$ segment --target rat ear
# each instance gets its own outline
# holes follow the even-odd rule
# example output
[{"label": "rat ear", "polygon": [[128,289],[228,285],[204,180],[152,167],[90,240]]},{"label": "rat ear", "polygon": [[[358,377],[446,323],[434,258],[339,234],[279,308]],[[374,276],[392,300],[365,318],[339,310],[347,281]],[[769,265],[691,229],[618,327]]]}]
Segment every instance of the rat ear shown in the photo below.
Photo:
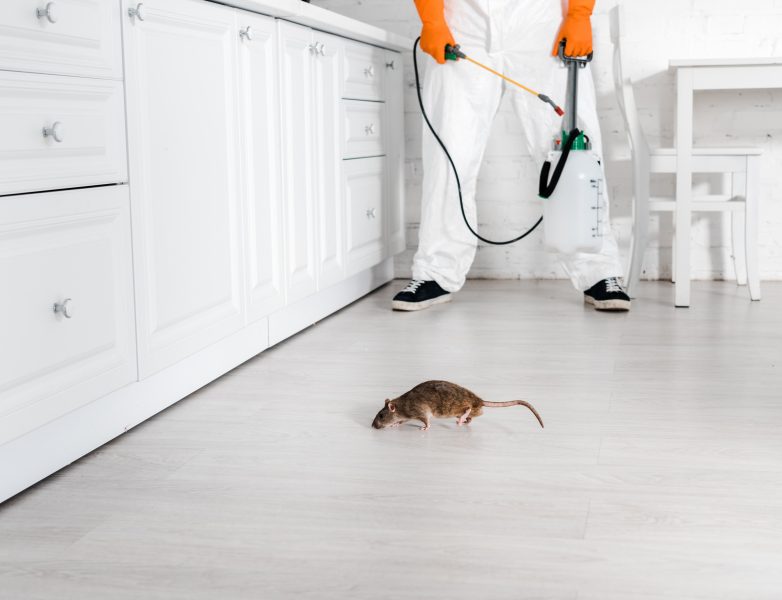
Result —
[{"label": "rat ear", "polygon": [[396,411],[396,405],[390,401],[388,401],[387,406],[390,412],[392,412],[392,413]]},{"label": "rat ear", "polygon": [[390,399],[386,399],[385,401],[385,405],[388,406],[391,401]]}]

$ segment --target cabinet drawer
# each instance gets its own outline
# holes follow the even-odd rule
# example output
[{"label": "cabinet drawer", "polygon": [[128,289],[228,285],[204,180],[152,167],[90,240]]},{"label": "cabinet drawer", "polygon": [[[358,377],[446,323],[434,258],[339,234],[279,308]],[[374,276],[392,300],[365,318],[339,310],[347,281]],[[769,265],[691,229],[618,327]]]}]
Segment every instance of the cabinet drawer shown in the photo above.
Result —
[{"label": "cabinet drawer", "polygon": [[384,51],[378,48],[354,42],[345,42],[345,82],[343,94],[345,98],[363,100],[382,100],[384,96],[384,88],[383,83],[386,67]]},{"label": "cabinet drawer", "polygon": [[0,69],[33,72],[112,78],[120,79],[122,75],[121,58],[121,41],[119,23],[119,3],[115,0],[0,0]]},{"label": "cabinet drawer", "polygon": [[0,349],[0,443],[56,418],[136,379],[128,191],[125,185],[0,198],[0,279],[3,283],[0,305],[3,327]]},{"label": "cabinet drawer", "polygon": [[122,82],[117,81],[5,72],[0,72],[0,160],[0,195],[121,182],[127,181]]},{"label": "cabinet drawer", "polygon": [[343,163],[344,186],[346,198],[347,234],[346,262],[348,275],[371,267],[381,262],[384,256],[384,226],[385,218],[383,205],[385,184],[385,157],[349,160]]},{"label": "cabinet drawer", "polygon": [[385,131],[384,112],[385,104],[378,102],[343,100],[344,130],[343,158],[349,159],[379,156],[385,154],[384,145]]}]

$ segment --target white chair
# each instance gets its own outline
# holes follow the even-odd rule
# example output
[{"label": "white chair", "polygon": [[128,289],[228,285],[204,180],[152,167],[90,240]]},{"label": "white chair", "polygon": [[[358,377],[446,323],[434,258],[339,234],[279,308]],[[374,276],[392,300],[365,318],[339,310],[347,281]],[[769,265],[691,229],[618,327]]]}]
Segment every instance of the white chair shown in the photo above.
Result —
[{"label": "white chair", "polygon": [[[758,265],[757,244],[760,164],[762,150],[754,148],[693,148],[693,173],[723,174],[728,193],[721,195],[693,195],[691,211],[730,211],[732,220],[732,254],[738,285],[748,285],[751,300],[761,300]],[[677,154],[674,148],[650,149],[640,123],[631,79],[625,76],[622,63],[624,42],[624,7],[620,4],[611,11],[611,34],[614,47],[614,80],[618,102],[626,124],[632,156],[634,185],[633,230],[629,264],[625,281],[628,291],[632,295],[637,288],[647,243],[649,211],[670,212],[676,214],[676,198],[650,197],[650,176],[654,173],[676,174],[677,170]],[[678,285],[689,285],[689,264],[687,271],[677,273],[674,260],[673,281]]]}]

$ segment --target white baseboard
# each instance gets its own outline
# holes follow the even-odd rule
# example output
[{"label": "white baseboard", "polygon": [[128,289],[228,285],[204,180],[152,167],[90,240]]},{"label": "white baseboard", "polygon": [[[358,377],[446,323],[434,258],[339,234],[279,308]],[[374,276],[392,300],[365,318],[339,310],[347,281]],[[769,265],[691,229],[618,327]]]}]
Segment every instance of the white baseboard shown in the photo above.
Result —
[{"label": "white baseboard", "polygon": [[360,298],[393,278],[393,260],[389,259],[376,267],[356,275],[343,282],[247,326],[238,332],[170,367],[142,381],[133,383],[0,446],[0,503],[87,454],[216,379],[273,345]]},{"label": "white baseboard", "polygon": [[320,292],[316,295],[302,300],[284,308],[269,316],[269,344],[274,345],[322,319],[387,282],[393,279],[393,259],[389,258],[375,267],[357,274],[335,285]]}]

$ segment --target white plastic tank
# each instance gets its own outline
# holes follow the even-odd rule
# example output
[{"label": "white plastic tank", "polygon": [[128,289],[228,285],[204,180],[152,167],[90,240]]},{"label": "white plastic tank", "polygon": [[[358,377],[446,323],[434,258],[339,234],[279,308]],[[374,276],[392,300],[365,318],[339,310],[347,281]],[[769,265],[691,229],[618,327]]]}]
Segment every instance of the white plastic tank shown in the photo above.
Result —
[{"label": "white plastic tank", "polygon": [[[604,178],[598,155],[588,150],[574,150],[570,153],[559,181],[553,194],[547,199],[543,199],[543,221],[545,245],[549,250],[565,254],[581,252],[592,253],[599,252],[602,246],[601,213],[604,209]],[[561,152],[552,152],[549,157],[553,171],[561,157]]]}]

